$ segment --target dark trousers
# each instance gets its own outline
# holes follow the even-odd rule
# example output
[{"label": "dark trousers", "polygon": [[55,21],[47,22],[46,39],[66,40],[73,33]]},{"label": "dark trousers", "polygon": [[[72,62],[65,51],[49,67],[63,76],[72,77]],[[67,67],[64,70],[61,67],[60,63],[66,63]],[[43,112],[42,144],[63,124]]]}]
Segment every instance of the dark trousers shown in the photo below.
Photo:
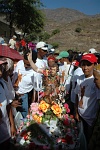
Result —
[{"label": "dark trousers", "polygon": [[86,138],[87,145],[88,145],[93,132],[94,125],[90,126],[81,116],[82,123],[83,121],[83,126],[84,134]]}]

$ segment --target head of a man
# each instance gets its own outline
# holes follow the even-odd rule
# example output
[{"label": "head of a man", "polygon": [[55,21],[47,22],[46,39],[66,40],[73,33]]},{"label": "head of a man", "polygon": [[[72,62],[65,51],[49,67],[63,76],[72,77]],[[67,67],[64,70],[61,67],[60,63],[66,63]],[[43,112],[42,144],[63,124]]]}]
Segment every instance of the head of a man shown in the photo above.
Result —
[{"label": "head of a man", "polygon": [[98,89],[100,89],[100,64],[96,65],[95,66],[93,72],[94,77],[94,81]]},{"label": "head of a man", "polygon": [[[28,56],[27,58],[29,51],[30,53],[30,50],[26,50],[24,54],[24,60],[23,58],[24,63],[24,67],[27,68],[31,68],[31,66],[28,60]],[[35,64],[36,62],[37,56],[37,52],[34,50],[32,50],[32,59]]]},{"label": "head of a man", "polygon": [[85,54],[84,56],[83,54],[81,61],[80,60],[80,65],[83,71],[86,78],[91,77],[93,74],[93,70],[96,63],[97,63],[97,59],[95,55],[93,54]]},{"label": "head of a man", "polygon": [[13,35],[12,39],[15,41],[16,41],[17,37],[16,35]]},{"label": "head of a man", "polygon": [[36,46],[37,51],[38,53],[38,57],[39,59],[43,59],[43,58],[48,52],[48,45],[44,42],[40,41],[42,42],[38,42]]},{"label": "head of a man", "polygon": [[55,58],[57,59],[63,64],[65,62],[69,63],[69,53],[67,51],[64,51],[60,52],[58,56]]}]

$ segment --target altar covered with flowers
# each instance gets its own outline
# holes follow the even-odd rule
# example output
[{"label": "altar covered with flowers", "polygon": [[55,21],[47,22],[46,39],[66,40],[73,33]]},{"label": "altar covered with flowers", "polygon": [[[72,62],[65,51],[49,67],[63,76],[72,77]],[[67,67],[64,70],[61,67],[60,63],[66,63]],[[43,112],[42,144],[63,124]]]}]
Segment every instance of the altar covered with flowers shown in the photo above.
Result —
[{"label": "altar covered with flowers", "polygon": [[[78,134],[79,136],[79,130],[76,122],[73,115],[70,114],[70,111],[69,106],[66,102],[65,97],[65,90],[62,83],[63,83],[63,76],[62,78],[57,75],[58,76],[47,76],[44,78],[43,91],[44,92],[43,97],[40,98],[38,102],[35,102],[31,103],[30,108],[30,112],[28,116],[24,119],[23,120],[19,127],[17,131],[16,144],[17,150],[23,150],[21,149],[28,150],[38,150],[42,149],[55,150],[79,150],[80,148],[80,144]],[[55,78],[57,79],[55,81],[54,77]]]}]

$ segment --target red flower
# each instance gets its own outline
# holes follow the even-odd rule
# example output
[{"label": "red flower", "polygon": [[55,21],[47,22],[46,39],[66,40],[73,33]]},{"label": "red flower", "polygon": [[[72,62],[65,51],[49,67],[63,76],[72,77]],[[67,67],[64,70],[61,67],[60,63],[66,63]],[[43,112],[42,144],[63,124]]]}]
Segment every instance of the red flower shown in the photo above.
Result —
[{"label": "red flower", "polygon": [[72,115],[69,116],[71,117],[69,118],[74,119],[74,116]]},{"label": "red flower", "polygon": [[67,113],[70,113],[69,105],[66,103],[65,102],[64,106],[66,110]]},{"label": "red flower", "polygon": [[64,125],[69,126],[69,122],[68,119],[66,119],[63,121]]}]

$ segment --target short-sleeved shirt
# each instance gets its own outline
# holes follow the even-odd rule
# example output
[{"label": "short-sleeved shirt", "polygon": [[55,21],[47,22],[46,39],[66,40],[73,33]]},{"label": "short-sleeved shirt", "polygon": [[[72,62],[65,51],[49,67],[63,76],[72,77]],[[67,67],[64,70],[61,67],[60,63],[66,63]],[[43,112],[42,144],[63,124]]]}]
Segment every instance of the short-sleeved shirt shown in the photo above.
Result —
[{"label": "short-sleeved shirt", "polygon": [[79,77],[80,76],[83,74],[84,74],[81,68],[79,66],[74,72],[72,78],[71,82],[72,82],[71,96],[71,100],[74,104],[75,102],[75,97],[76,95],[74,91],[77,81],[77,80]]},{"label": "short-sleeved shirt", "polygon": [[13,84],[14,84],[17,78],[20,77],[18,84],[18,89],[17,87],[16,92],[20,94],[24,94],[30,92],[34,87],[35,89],[34,81],[35,83],[34,79],[36,79],[34,77],[35,73],[32,68],[26,68],[25,69],[23,60],[20,60],[17,64],[15,70],[14,69]]},{"label": "short-sleeved shirt", "polygon": [[[83,75],[81,75],[77,81],[77,83],[76,87],[74,91],[78,96],[78,102],[79,104],[82,99],[83,103],[81,108],[78,104],[78,111],[81,117],[90,125],[92,125],[93,122],[96,116],[96,115],[98,108],[99,104],[98,106],[97,89],[94,82],[94,77],[92,76],[88,78],[84,78],[86,77]],[[82,88],[84,88],[83,92],[82,93]]]},{"label": "short-sleeved shirt", "polygon": [[64,61],[64,65],[60,65],[59,68],[59,73],[62,73],[64,70],[65,74],[64,81],[65,79],[64,83],[66,84],[64,84],[68,92],[69,92],[70,88],[71,79],[74,71],[74,66],[72,64],[68,64],[65,62]]}]

